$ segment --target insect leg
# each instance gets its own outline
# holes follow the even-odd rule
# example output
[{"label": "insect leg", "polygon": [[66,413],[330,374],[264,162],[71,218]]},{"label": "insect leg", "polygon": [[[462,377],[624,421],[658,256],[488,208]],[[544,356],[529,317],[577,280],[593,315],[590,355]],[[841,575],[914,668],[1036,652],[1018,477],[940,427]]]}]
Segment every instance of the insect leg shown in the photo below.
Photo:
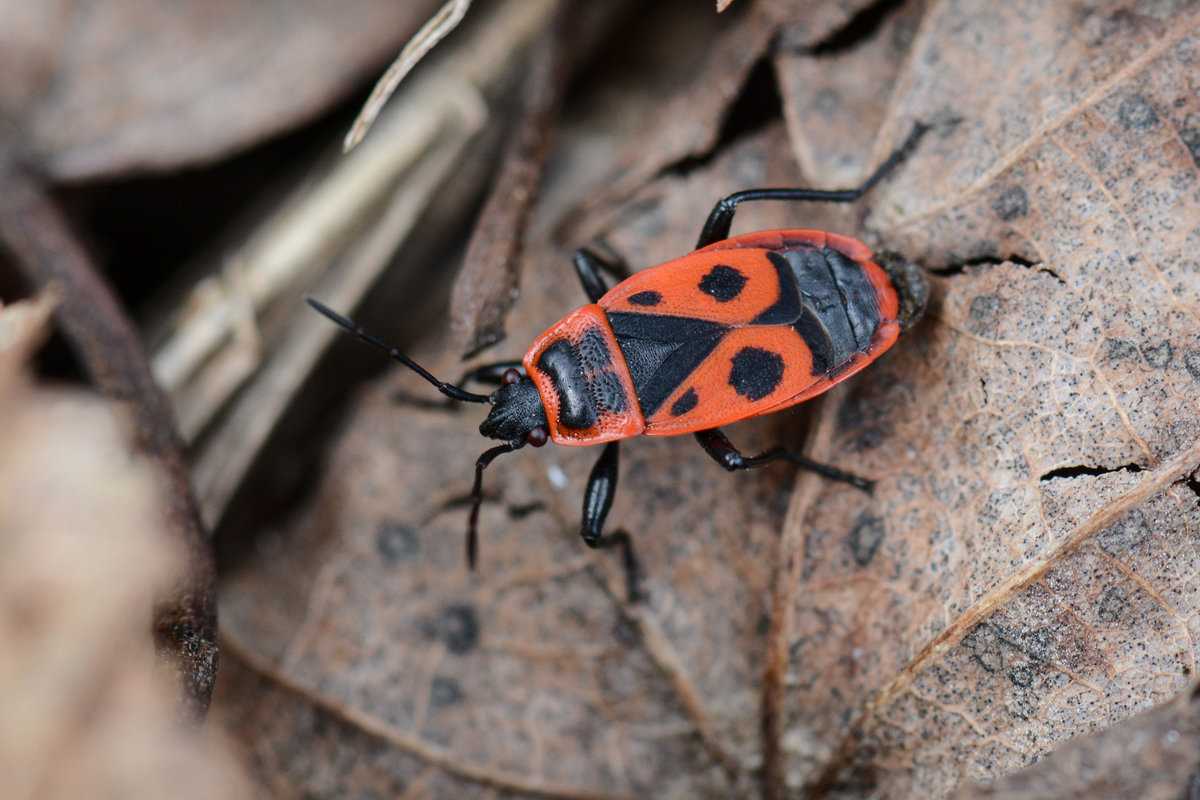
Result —
[{"label": "insect leg", "polygon": [[779,460],[783,460],[828,479],[849,484],[868,493],[873,491],[875,482],[810,459],[798,453],[777,447],[755,456],[746,457],[733,445],[719,428],[696,432],[695,437],[707,454],[728,471],[737,471],[757,468]]},{"label": "insect leg", "polygon": [[929,127],[923,123],[917,123],[905,141],[857,188],[838,190],[822,190],[799,188],[774,188],[750,189],[734,193],[722,199],[715,205],[705,223],[698,240],[697,250],[729,237],[732,223],[737,207],[741,202],[766,200],[850,203],[859,199],[908,157]]},{"label": "insect leg", "polygon": [[573,262],[578,276],[585,292],[592,303],[597,302],[610,288],[599,272],[605,272],[619,281],[628,276],[628,270],[618,258],[606,258],[587,248],[579,248],[574,255]]},{"label": "insect leg", "polygon": [[581,535],[587,545],[593,548],[607,549],[617,547],[621,549],[626,578],[627,596],[630,603],[636,602],[641,598],[638,585],[640,570],[631,538],[626,531],[616,531],[604,537],[603,526],[614,499],[617,483],[619,459],[619,442],[611,442],[605,446],[592,470],[584,493]]}]

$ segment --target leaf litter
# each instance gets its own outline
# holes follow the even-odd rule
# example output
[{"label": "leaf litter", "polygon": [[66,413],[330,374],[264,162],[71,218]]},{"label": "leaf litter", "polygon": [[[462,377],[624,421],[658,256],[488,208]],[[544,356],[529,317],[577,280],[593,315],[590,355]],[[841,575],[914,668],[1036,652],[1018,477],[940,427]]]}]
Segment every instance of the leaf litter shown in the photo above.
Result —
[{"label": "leaf litter", "polygon": [[[873,368],[817,408],[736,427],[732,436],[747,449],[810,437],[814,453],[880,481],[874,497],[776,470],[730,477],[685,439],[635,442],[625,449],[620,492],[609,522],[633,532],[646,572],[644,605],[625,605],[616,558],[582,548],[574,533],[590,454],[551,448],[501,459],[487,474],[481,574],[471,577],[461,564],[469,462],[483,446],[472,414],[406,406],[393,396],[411,393],[411,375],[390,374],[357,402],[318,488],[225,586],[226,673],[219,705],[260,742],[253,751],[260,779],[278,790],[407,792],[481,797],[496,789],[527,796],[780,796],[803,789],[812,796],[940,797],[1014,773],[1072,740],[1171,700],[1195,680],[1199,514],[1193,474],[1200,462],[1196,420],[1199,280],[1190,248],[1200,234],[1195,158],[1197,11],[1190,3],[1029,3],[1020,9],[946,0],[897,11],[875,36],[892,38],[883,55],[872,38],[843,53],[777,56],[787,121],[722,146],[709,162],[678,174],[649,169],[623,206],[586,212],[580,221],[639,266],[686,251],[714,198],[755,183],[841,182],[878,161],[917,119],[937,125],[911,161],[855,210],[750,208],[737,229],[822,224],[901,251],[938,273],[930,317]],[[509,321],[511,344],[527,340],[581,300],[562,249],[534,239],[524,258],[524,293]],[[412,347],[437,372],[455,367],[445,336],[437,332]],[[881,81],[874,95],[848,96],[836,73],[859,65]],[[873,114],[846,158],[826,159],[865,109],[886,101],[886,112]],[[1078,760],[1051,758],[1063,786],[1081,769]],[[769,659],[782,659],[778,690],[763,690]],[[1008,55],[1028,41],[1029,59],[1015,64]]]}]

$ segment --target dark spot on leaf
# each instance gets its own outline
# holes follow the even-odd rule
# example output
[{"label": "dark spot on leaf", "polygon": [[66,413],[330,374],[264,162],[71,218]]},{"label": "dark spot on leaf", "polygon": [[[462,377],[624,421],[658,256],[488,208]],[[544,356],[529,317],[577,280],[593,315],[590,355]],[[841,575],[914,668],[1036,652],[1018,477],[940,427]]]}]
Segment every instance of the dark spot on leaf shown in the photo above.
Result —
[{"label": "dark spot on leaf", "polygon": [[1187,147],[1197,167],[1200,167],[1200,128],[1187,128],[1179,132],[1182,140]]},{"label": "dark spot on leaf", "polygon": [[418,555],[420,548],[419,538],[416,530],[412,527],[393,520],[385,520],[378,527],[376,535],[376,550],[387,563],[395,563],[412,559]]},{"label": "dark spot on leaf", "polygon": [[1002,303],[998,296],[990,294],[976,296],[971,302],[969,309],[968,328],[974,333],[981,335],[993,335],[998,325]]},{"label": "dark spot on leaf", "polygon": [[729,302],[736,298],[741,292],[747,282],[747,278],[736,268],[727,265],[717,264],[700,280],[699,289],[703,292],[711,296],[719,302]]},{"label": "dark spot on leaf", "polygon": [[782,380],[784,369],[783,359],[779,354],[756,347],[744,347],[733,356],[729,383],[738,394],[751,400],[759,400],[768,396],[776,389]]},{"label": "dark spot on leaf", "polygon": [[1105,343],[1105,355],[1108,360],[1115,361],[1125,360],[1137,356],[1139,351],[1136,345],[1132,342],[1122,339],[1108,338]]},{"label": "dark spot on leaf", "polygon": [[436,618],[426,620],[422,625],[422,631],[427,637],[441,641],[450,653],[457,655],[463,655],[475,649],[479,640],[479,626],[477,614],[473,606],[466,604],[455,604],[445,607]]},{"label": "dark spot on leaf", "polygon": [[861,566],[867,566],[873,559],[886,533],[886,528],[882,518],[865,514],[860,515],[849,535],[848,542],[855,561]]},{"label": "dark spot on leaf", "polygon": [[1135,509],[1111,526],[1100,533],[1097,537],[1097,542],[1101,549],[1110,555],[1117,555],[1129,550],[1141,543],[1149,536],[1150,530],[1143,512],[1139,509]]},{"label": "dark spot on leaf", "polygon": [[1032,686],[1035,676],[1034,670],[1027,665],[1022,665],[1011,668],[1008,673],[1008,677],[1014,685],[1024,688],[1028,688]]},{"label": "dark spot on leaf", "polygon": [[1187,370],[1193,379],[1200,382],[1200,350],[1189,350],[1184,355],[1184,364]]},{"label": "dark spot on leaf", "polygon": [[613,627],[613,636],[623,646],[632,648],[641,644],[641,632],[632,619],[622,613],[618,618]]},{"label": "dark spot on leaf", "polygon": [[1143,349],[1142,354],[1147,364],[1153,368],[1160,369],[1166,368],[1171,362],[1173,351],[1170,342],[1164,340],[1160,343],[1152,347],[1147,347]]},{"label": "dark spot on leaf", "polygon": [[661,303],[662,299],[661,293],[654,291],[642,291],[629,296],[628,300],[631,304],[641,306],[655,306]]},{"label": "dark spot on leaf", "polygon": [[464,694],[460,684],[456,679],[439,675],[432,679],[430,690],[430,701],[432,708],[436,710],[458,704],[463,700]]},{"label": "dark spot on leaf", "polygon": [[680,416],[695,408],[698,403],[698,396],[694,389],[690,388],[674,402],[671,407],[670,412],[672,416]]},{"label": "dark spot on leaf", "polygon": [[1097,614],[1100,620],[1107,623],[1114,623],[1118,621],[1128,604],[1127,596],[1124,590],[1118,586],[1110,586],[1104,590],[1100,597]]},{"label": "dark spot on leaf", "polygon": [[1141,95],[1131,95],[1122,101],[1118,110],[1118,117],[1122,125],[1128,129],[1140,131],[1148,130],[1156,126],[1159,120],[1154,108],[1146,98]]},{"label": "dark spot on leaf", "polygon": [[983,670],[989,673],[993,673],[1003,667],[1004,659],[998,639],[993,631],[985,623],[975,627],[963,640],[963,644]]},{"label": "dark spot on leaf", "polygon": [[992,203],[992,208],[1002,221],[1009,222],[1027,215],[1028,211],[1028,197],[1024,187],[1017,185],[1013,185],[1005,188],[996,196]]}]

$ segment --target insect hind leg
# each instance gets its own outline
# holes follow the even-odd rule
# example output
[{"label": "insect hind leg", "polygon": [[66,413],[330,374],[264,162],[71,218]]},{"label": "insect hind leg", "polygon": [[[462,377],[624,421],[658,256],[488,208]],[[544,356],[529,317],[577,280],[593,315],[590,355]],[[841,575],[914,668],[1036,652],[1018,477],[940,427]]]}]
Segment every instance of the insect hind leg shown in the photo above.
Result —
[{"label": "insect hind leg", "polygon": [[824,190],[801,188],[764,188],[743,190],[732,194],[718,201],[710,213],[699,236],[696,249],[700,249],[729,237],[732,223],[737,208],[742,202],[770,200],[777,201],[852,203],[858,200],[907,158],[930,127],[925,123],[917,123],[903,143],[859,186],[851,189],[833,190]]},{"label": "insect hind leg", "polygon": [[791,463],[802,469],[812,472],[830,480],[846,483],[869,494],[873,493],[874,481],[807,458],[801,454],[778,446],[756,456],[747,457],[743,455],[730,441],[719,428],[696,432],[695,437],[707,454],[729,472],[753,469],[781,460]]}]

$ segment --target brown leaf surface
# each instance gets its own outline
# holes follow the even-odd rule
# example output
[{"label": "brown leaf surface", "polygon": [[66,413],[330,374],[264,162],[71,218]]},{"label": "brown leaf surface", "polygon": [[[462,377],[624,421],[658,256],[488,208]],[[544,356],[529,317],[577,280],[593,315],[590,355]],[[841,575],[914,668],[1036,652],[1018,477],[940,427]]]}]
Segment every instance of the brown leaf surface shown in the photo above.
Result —
[{"label": "brown leaf surface", "polygon": [[437,0],[323,2],[319,0],[195,0],[167,5],[150,0],[111,0],[95,2],[0,0],[0,70],[5,76],[0,94],[0,116],[15,119],[26,151],[58,179],[82,179],[146,169],[165,169],[215,159],[312,118],[395,52],[437,6]]},{"label": "brown leaf surface", "polygon": [[[944,796],[965,778],[990,779],[1021,767],[1074,735],[1096,730],[1175,695],[1194,675],[1198,509],[1190,475],[1200,463],[1195,408],[1197,376],[1187,360],[1200,341],[1197,273],[1187,250],[1199,227],[1196,164],[1185,143],[1195,105],[1196,11],[1193,4],[1148,4],[1137,12],[1118,4],[1032,3],[1017,14],[989,3],[941,2],[929,8],[897,85],[880,141],[895,141],[916,118],[944,122],[905,169],[876,196],[869,224],[887,244],[944,271],[930,320],[856,388],[838,419],[838,445],[855,468],[883,479],[870,507],[831,502],[834,489],[790,510],[790,525],[804,534],[802,579],[790,586],[795,622],[788,635],[792,686],[785,701],[788,780],[826,789],[871,786],[884,797]],[[960,267],[962,260],[1011,256],[1034,262]]]},{"label": "brown leaf surface", "polygon": [[0,445],[0,628],[0,692],[6,698],[0,720],[0,761],[6,798],[249,798],[248,785],[218,737],[181,723],[173,676],[156,660],[148,624],[154,599],[178,578],[181,559],[160,534],[164,500],[155,467],[143,458],[131,458],[127,444],[129,422],[108,402],[91,393],[35,386],[24,376],[25,361],[42,341],[54,303],[46,299],[0,308],[0,419],[5,420]]},{"label": "brown leaf surface", "polygon": [[[843,52],[778,56],[789,127],[770,126],[686,170],[645,169],[626,204],[582,217],[636,266],[686,253],[715,198],[750,185],[854,181],[921,120],[937,123],[912,160],[857,209],[797,209],[768,204],[739,213],[736,229],[822,225],[887,244],[942,272],[929,318],[884,359],[819,405],[734,428],[732,437],[749,452],[778,441],[801,445],[800,422],[817,408],[813,452],[880,481],[875,496],[792,476],[785,467],[734,477],[721,472],[686,438],[630,442],[610,523],[633,532],[645,570],[646,602],[627,606],[616,557],[583,549],[576,538],[581,491],[594,453],[553,447],[500,459],[486,477],[481,574],[475,579],[462,568],[462,530],[479,414],[412,406],[415,378],[394,373],[357,403],[319,488],[228,584],[223,615],[231,666],[219,703],[254,754],[260,780],[280,794],[366,790],[475,797],[499,788],[520,796],[756,796],[765,767],[768,793],[806,786],[820,796],[937,797],[1017,771],[1074,737],[1101,729],[1174,697],[1194,680],[1200,610],[1197,494],[1200,273],[1186,248],[1200,237],[1196,167],[1195,4],[929,2],[924,15],[904,7],[871,39]],[[562,251],[531,240],[522,279],[528,287],[509,321],[512,343],[528,340],[583,299]],[[443,336],[430,336],[412,354],[449,373],[455,362]],[[763,691],[764,667],[781,658],[778,690]],[[822,88],[840,98],[820,114]],[[877,81],[867,88],[844,77],[855,72]]]},{"label": "brown leaf surface", "polygon": [[973,786],[957,795],[962,800],[1034,800],[1038,798],[1137,798],[1141,800],[1192,800],[1200,787],[1197,777],[1197,755],[1200,751],[1200,715],[1195,688],[1170,703],[1134,717],[1107,730],[1072,741],[1033,766],[1006,777],[989,786]]}]

